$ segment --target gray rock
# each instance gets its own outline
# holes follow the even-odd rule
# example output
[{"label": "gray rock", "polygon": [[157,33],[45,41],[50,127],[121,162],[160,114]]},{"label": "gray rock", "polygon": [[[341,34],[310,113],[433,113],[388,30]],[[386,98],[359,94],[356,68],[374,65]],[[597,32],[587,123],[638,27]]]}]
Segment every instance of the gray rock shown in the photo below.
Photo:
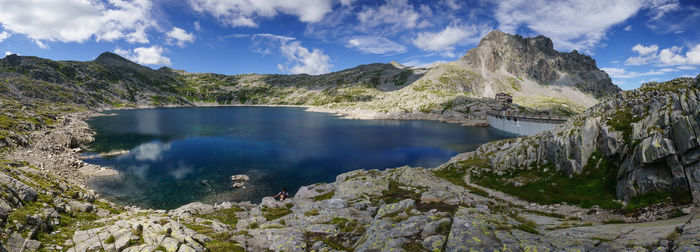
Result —
[{"label": "gray rock", "polygon": [[445,245],[447,238],[446,236],[440,235],[434,235],[432,236],[426,237],[422,242],[422,246],[428,250],[431,251],[442,251]]},{"label": "gray rock", "polygon": [[411,210],[415,208],[415,201],[412,199],[406,199],[397,203],[385,205],[381,206],[376,215],[375,218],[383,218],[387,216],[394,215],[400,213],[404,213]]}]

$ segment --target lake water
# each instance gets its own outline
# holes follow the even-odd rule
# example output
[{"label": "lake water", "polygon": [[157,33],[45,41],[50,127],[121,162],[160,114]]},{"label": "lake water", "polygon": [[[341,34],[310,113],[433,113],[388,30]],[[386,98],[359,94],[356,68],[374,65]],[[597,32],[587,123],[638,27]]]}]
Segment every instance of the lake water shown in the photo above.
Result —
[{"label": "lake water", "polygon": [[[262,197],[276,194],[284,186],[293,194],[300,186],[321,182],[333,182],[338,174],[357,169],[386,169],[405,165],[425,167],[433,167],[445,162],[458,153],[473,150],[485,142],[515,136],[489,127],[468,127],[431,121],[365,120],[350,120],[326,113],[305,112],[303,108],[257,107],[195,107],[191,108],[166,108],[112,111],[117,115],[91,118],[88,122],[97,133],[95,140],[90,146],[90,151],[98,153],[119,150],[131,150],[128,154],[106,158],[93,158],[85,161],[119,170],[120,175],[91,179],[87,184],[104,196],[118,203],[150,208],[170,209],[195,201],[211,203],[225,201],[246,201],[259,202]],[[234,189],[229,176],[243,173],[252,177],[245,189]]]}]

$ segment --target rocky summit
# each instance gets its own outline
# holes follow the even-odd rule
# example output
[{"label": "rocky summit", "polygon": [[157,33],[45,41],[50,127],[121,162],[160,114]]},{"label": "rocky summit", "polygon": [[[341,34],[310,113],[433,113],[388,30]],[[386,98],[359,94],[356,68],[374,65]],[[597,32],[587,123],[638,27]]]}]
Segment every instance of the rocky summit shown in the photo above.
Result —
[{"label": "rocky summit", "polygon": [[[700,77],[648,83],[636,90],[619,91],[588,55],[556,52],[546,37],[525,38],[493,31],[458,61],[424,68],[406,67],[396,63],[365,65],[321,76],[244,74],[233,76],[187,72],[165,68],[153,70],[107,52],[90,62],[54,61],[33,57],[9,55],[0,62],[0,251],[448,251],[700,251],[700,125]],[[553,130],[534,135],[487,143],[473,152],[460,154],[445,164],[432,168],[408,167],[351,171],[337,176],[334,182],[302,186],[294,196],[281,202],[267,196],[259,202],[223,202],[211,205],[196,202],[171,210],[143,209],[112,204],[84,185],[85,180],[96,176],[115,175],[115,171],[80,161],[80,154],[95,134],[84,121],[102,109],[229,104],[303,105],[318,111],[341,112],[360,118],[427,119],[478,125],[490,108],[501,105],[489,97],[498,92],[511,93],[523,112],[541,109],[574,116]],[[235,177],[240,184],[245,178]]]}]

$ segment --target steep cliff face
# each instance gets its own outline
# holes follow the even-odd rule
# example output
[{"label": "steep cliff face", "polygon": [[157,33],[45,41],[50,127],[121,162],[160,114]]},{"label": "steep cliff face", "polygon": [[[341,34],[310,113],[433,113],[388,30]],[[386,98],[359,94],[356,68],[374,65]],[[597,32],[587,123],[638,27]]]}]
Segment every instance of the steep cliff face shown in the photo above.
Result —
[{"label": "steep cliff face", "polygon": [[618,198],[628,200],[635,197],[657,192],[690,191],[695,203],[700,203],[700,125],[700,89],[698,89],[698,78],[681,78],[662,83],[647,83],[637,90],[625,91],[608,99],[569,120],[552,131],[545,132],[528,138],[491,143],[478,148],[477,154],[488,155],[493,169],[501,171],[531,169],[551,164],[555,170],[564,172],[569,175],[580,174],[593,167],[597,167],[598,163],[590,163],[594,154],[598,153],[619,167],[616,178],[616,193]]},{"label": "steep cliff face", "polygon": [[595,60],[589,56],[580,54],[575,50],[569,53],[559,52],[554,50],[552,41],[548,38],[541,35],[533,38],[524,38],[518,35],[507,34],[499,31],[492,31],[485,37],[481,41],[477,47],[468,51],[459,61],[473,68],[486,70],[492,72],[503,70],[517,77],[531,79],[540,84],[575,87],[584,92],[592,94],[596,97],[602,97],[608,94],[616,94],[621,89],[613,84],[607,74],[597,68]]}]

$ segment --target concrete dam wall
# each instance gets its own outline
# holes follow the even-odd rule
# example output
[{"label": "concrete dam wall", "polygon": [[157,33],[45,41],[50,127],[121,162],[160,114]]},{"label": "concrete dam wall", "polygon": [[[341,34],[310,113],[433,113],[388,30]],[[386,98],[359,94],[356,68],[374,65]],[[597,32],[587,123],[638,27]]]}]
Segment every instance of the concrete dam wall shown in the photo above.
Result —
[{"label": "concrete dam wall", "polygon": [[534,135],[540,132],[553,129],[558,125],[566,121],[565,118],[535,117],[514,116],[495,114],[497,113],[488,113],[487,116],[488,122],[490,126],[500,130],[521,135],[529,136]]}]

